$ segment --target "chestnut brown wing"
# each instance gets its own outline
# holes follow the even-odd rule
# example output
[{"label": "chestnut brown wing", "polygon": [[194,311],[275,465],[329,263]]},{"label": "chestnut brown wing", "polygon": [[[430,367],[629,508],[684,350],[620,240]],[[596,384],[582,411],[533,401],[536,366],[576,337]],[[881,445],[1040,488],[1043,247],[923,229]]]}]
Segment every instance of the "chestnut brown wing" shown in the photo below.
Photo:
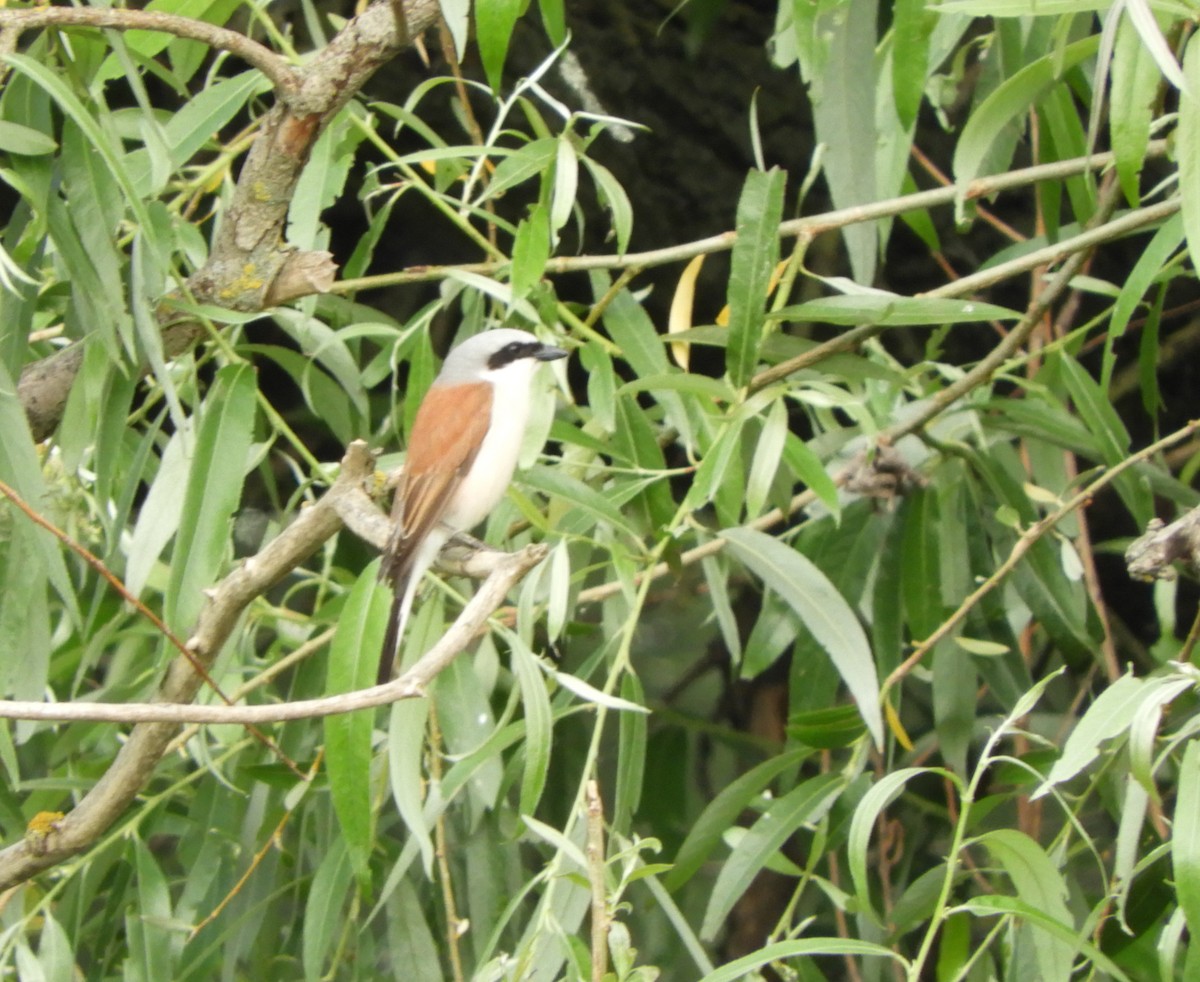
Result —
[{"label": "chestnut brown wing", "polygon": [[415,419],[406,462],[395,496],[392,514],[393,530],[379,576],[395,584],[401,584],[410,572],[414,551],[441,519],[453,494],[474,460],[490,424],[493,388],[489,382],[433,386],[423,399]]}]

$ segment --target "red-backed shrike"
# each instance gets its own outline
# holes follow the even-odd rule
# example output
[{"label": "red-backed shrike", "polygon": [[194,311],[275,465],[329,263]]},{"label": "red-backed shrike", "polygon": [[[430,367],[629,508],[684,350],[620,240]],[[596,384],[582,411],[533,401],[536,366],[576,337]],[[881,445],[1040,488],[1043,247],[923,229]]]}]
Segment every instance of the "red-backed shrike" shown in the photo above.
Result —
[{"label": "red-backed shrike", "polygon": [[496,329],[472,336],[449,353],[440,372],[419,407],[410,436],[407,458],[397,488],[392,512],[393,530],[383,556],[379,579],[389,581],[395,594],[380,661],[378,680],[382,684],[391,678],[396,655],[419,581],[450,537],[478,525],[501,500],[512,478],[518,459],[530,409],[531,384],[539,363],[566,357],[568,351],[542,343],[531,333],[513,329]]}]

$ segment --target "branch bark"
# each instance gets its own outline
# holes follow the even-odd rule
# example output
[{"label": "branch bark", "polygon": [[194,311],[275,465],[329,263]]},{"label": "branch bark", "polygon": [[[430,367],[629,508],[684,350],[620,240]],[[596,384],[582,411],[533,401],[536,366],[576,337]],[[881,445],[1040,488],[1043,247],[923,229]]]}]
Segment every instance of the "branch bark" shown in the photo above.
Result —
[{"label": "branch bark", "polygon": [[[247,313],[331,288],[336,268],[327,252],[301,252],[285,244],[284,235],[289,207],[315,142],[337,113],[358,93],[375,71],[436,22],[439,10],[437,0],[404,0],[402,20],[390,0],[376,0],[301,68],[288,70],[286,93],[261,120],[259,133],[244,163],[229,206],[222,219],[206,264],[188,279],[187,290],[197,301]],[[47,438],[58,424],[81,364],[83,340],[42,360],[24,367],[18,390],[35,441]],[[51,7],[35,11],[0,11],[0,36],[11,42],[14,31],[78,22],[73,8]],[[164,333],[164,347],[170,357],[188,349],[203,332],[195,325],[173,323]],[[272,61],[241,45],[240,57],[248,51],[268,77],[284,62],[266,50]],[[188,36],[233,50],[230,31],[203,37],[198,29]],[[178,311],[163,310],[162,325],[178,320]],[[135,26],[118,18],[108,27]],[[37,13],[40,17],[13,17]]]}]

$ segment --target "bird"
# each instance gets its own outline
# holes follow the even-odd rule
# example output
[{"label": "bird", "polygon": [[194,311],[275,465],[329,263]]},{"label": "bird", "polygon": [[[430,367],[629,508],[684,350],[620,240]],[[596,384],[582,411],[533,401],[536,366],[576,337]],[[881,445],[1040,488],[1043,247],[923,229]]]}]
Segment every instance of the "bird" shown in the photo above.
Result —
[{"label": "bird", "polygon": [[418,409],[410,436],[406,461],[399,479],[392,509],[392,528],[381,562],[379,579],[390,584],[394,594],[382,648],[377,679],[379,685],[391,680],[396,657],[419,582],[444,545],[456,533],[468,531],[483,521],[501,500],[513,478],[530,411],[532,382],[539,364],[566,357],[569,351],[544,343],[527,331],[501,327],[476,334],[452,349]]}]

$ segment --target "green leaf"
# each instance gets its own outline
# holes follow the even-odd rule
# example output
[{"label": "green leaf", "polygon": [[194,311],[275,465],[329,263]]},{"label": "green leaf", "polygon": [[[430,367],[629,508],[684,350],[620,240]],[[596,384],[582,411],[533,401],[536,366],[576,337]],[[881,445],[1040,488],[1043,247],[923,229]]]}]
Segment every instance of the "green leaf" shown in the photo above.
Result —
[{"label": "green leaf", "polygon": [[566,41],[567,33],[564,0],[538,0],[538,3],[543,25],[550,41],[556,47],[560,46]]},{"label": "green leaf", "polygon": [[641,682],[632,671],[626,671],[621,680],[622,702],[633,711],[621,712],[618,722],[618,743],[616,789],[612,815],[612,829],[621,834],[627,834],[633,818],[637,813],[643,796],[647,758],[648,712],[643,706],[645,695]]},{"label": "green leaf", "polygon": [[256,408],[256,377],[254,369],[246,363],[221,367],[201,411],[182,504],[165,602],[166,622],[179,633],[189,632],[205,601],[204,591],[215,583],[230,554],[231,520],[238,506],[249,460]]},{"label": "green leaf", "polygon": [[721,534],[729,543],[734,554],[771,589],[786,601],[829,655],[850,692],[877,746],[883,746],[883,729],[877,675],[868,642],[855,612],[825,576],[809,559],[766,534],[747,528],[725,529]]},{"label": "green leaf", "polygon": [[524,762],[519,805],[520,814],[527,817],[534,815],[545,788],[549,768],[553,722],[550,704],[545,684],[534,653],[514,634],[508,634],[512,647],[512,667],[520,687],[525,718]]},{"label": "green leaf", "polygon": [[960,187],[964,187],[979,176],[994,142],[1005,128],[1019,125],[1025,113],[1040,101],[1046,91],[1061,80],[1064,73],[1097,52],[1100,36],[1094,35],[1068,45],[1060,52],[1053,52],[1026,65],[998,86],[974,111],[963,128],[956,147],[953,170]]},{"label": "green leaf", "polygon": [[1185,234],[1193,267],[1200,267],[1200,41],[1193,35],[1188,44],[1184,59],[1183,70],[1189,86],[1179,94],[1179,120],[1175,144],[1178,157],[1179,185]]},{"label": "green leaf", "polygon": [[304,920],[301,947],[305,982],[316,982],[323,977],[323,966],[334,958],[343,927],[343,910],[352,882],[354,871],[345,845],[339,837],[333,837],[305,894]]},{"label": "green leaf", "polygon": [[672,893],[689,880],[707,859],[726,831],[776,777],[796,767],[812,753],[808,749],[789,751],[770,758],[734,780],[718,792],[693,823],[675,857],[673,868],[667,876],[665,885]]},{"label": "green leaf", "polygon": [[1146,696],[1146,688],[1155,684],[1126,674],[1102,692],[1084,714],[1068,737],[1061,754],[1042,784],[1033,795],[1035,799],[1047,793],[1051,787],[1071,779],[1091,763],[1099,753],[1101,743],[1116,736],[1127,728]]},{"label": "green leaf", "polygon": [[901,768],[884,775],[866,792],[856,806],[848,831],[847,844],[849,870],[857,898],[862,910],[877,923],[883,923],[872,905],[870,897],[870,880],[868,875],[870,839],[880,813],[903,791],[908,780],[931,773],[946,778],[956,785],[960,783],[957,777],[940,768],[910,767]]},{"label": "green leaf", "polygon": [[470,18],[471,0],[438,0],[442,16],[451,35],[454,45],[456,58],[460,64],[464,59],[470,28]]},{"label": "green leaf", "polygon": [[[1070,928],[1074,921],[1066,904],[1068,890],[1058,866],[1030,836],[1016,829],[995,829],[981,835],[977,841],[985,846],[994,859],[1002,865],[1012,882],[1018,898],[1048,919]],[[1060,934],[1048,932],[1038,922],[1031,922],[1037,927],[1035,949],[1040,978],[1049,982],[1066,982],[1070,978],[1075,946],[1064,941]]]},{"label": "green leaf", "polygon": [[877,324],[884,326],[907,326],[1018,320],[1021,315],[1016,311],[996,305],[970,300],[942,298],[911,297],[879,292],[826,297],[783,308],[771,314],[770,318],[798,322],[820,322],[839,325]]},{"label": "green leaf", "polygon": [[925,91],[930,35],[937,18],[926,10],[925,0],[897,0],[893,6],[892,62],[892,80],[895,109],[902,128],[907,130],[915,124]]},{"label": "green leaf", "polygon": [[1127,18],[1122,17],[1117,28],[1112,60],[1109,126],[1117,173],[1126,198],[1134,205],[1140,201],[1139,179],[1145,160],[1145,152],[1148,145],[1154,106],[1156,102],[1160,76],[1153,57],[1142,42],[1135,28]]},{"label": "green leaf", "polygon": [[616,247],[618,255],[622,255],[626,252],[632,232],[634,218],[633,207],[623,187],[609,169],[584,154],[581,159],[596,185],[601,203],[611,214],[613,232],[616,239]]},{"label": "green leaf", "polygon": [[29,156],[49,155],[58,149],[58,143],[50,136],[42,132],[21,124],[0,120],[0,151],[10,153]]},{"label": "green leaf", "polygon": [[[359,881],[365,889],[369,886],[372,842],[371,764],[374,710],[361,710],[357,712],[326,717],[324,723],[326,766],[334,810]],[[326,692],[331,695],[368,687],[374,683],[391,599],[390,591],[377,585],[378,564],[377,560],[362,572],[351,589],[338,616],[328,662]]]},{"label": "green leaf", "polygon": [[722,868],[712,889],[701,929],[702,939],[712,940],[723,926],[727,915],[768,861],[797,830],[800,826],[817,820],[829,809],[845,787],[845,778],[836,774],[824,774],[804,782],[773,803],[742,838]]},{"label": "green leaf", "polygon": [[498,164],[487,187],[485,198],[498,196],[534,177],[540,175],[551,167],[557,158],[559,141],[553,138],[547,137],[534,140],[507,156]]},{"label": "green leaf", "polygon": [[500,92],[504,64],[514,26],[524,6],[524,0],[475,0],[476,37],[482,63],[490,85],[494,92]]},{"label": "green leaf", "polygon": [[887,947],[864,941],[834,937],[815,938],[777,942],[765,946],[750,954],[729,962],[702,978],[699,982],[732,982],[755,973],[757,969],[775,962],[783,963],[788,959],[804,959],[820,956],[849,958],[866,957],[892,958],[902,966],[908,965],[904,958]]},{"label": "green leaf", "polygon": [[1184,241],[1184,220],[1181,214],[1176,214],[1167,220],[1157,231],[1141,252],[1132,268],[1125,277],[1118,297],[1111,314],[1109,329],[1106,334],[1103,364],[1101,376],[1101,389],[1108,392],[1116,360],[1114,344],[1124,335],[1135,310]]},{"label": "green leaf", "polygon": [[738,203],[736,225],[737,237],[733,249],[727,299],[729,306],[729,341],[726,351],[726,368],[732,383],[739,388],[747,383],[757,367],[759,349],[763,338],[765,309],[770,278],[779,258],[778,226],[782,217],[786,174],[777,168],[766,172],[754,170],[748,174]]},{"label": "green leaf", "polygon": [[523,299],[541,279],[551,252],[549,216],[545,204],[539,203],[532,207],[528,216],[519,223],[513,246],[511,280],[514,298]]},{"label": "green leaf", "polygon": [[826,470],[820,458],[804,440],[789,432],[784,449],[784,461],[793,474],[815,493],[820,501],[836,517],[841,516],[841,504],[837,486]]},{"label": "green leaf", "polygon": [[[1001,914],[1013,915],[1041,929],[1041,940],[1050,943],[1061,942],[1060,948],[1070,948],[1072,952],[1081,951],[1103,972],[1122,982],[1128,982],[1129,976],[1099,949],[1082,937],[1075,929],[1023,899],[998,895],[983,895],[958,906],[954,910],[982,916]],[[1039,944],[1037,952],[1043,951]]]},{"label": "green leaf", "polygon": [[1171,845],[1172,865],[1179,902],[1184,911],[1193,946],[1200,937],[1200,740],[1193,738],[1187,744],[1180,766]]},{"label": "green leaf", "polygon": [[[1104,463],[1111,467],[1119,464],[1125,459],[1131,442],[1129,434],[1110,400],[1095,381],[1075,359],[1063,352],[1051,357],[1050,362],[1061,367],[1066,387],[1080,417],[1093,435],[1098,439]],[[1115,487],[1139,528],[1144,528],[1154,514],[1152,496],[1148,480],[1135,471],[1126,471],[1115,479]]]},{"label": "green leaf", "polygon": [[[836,208],[848,208],[874,201],[878,196],[876,165],[878,135],[875,108],[876,79],[875,58],[878,12],[877,0],[850,0],[818,6],[813,30],[823,51],[819,68],[814,65],[807,69],[817,138],[826,148],[821,168]],[[868,285],[876,279],[879,233],[872,223],[847,224],[842,231],[855,281]]]}]

